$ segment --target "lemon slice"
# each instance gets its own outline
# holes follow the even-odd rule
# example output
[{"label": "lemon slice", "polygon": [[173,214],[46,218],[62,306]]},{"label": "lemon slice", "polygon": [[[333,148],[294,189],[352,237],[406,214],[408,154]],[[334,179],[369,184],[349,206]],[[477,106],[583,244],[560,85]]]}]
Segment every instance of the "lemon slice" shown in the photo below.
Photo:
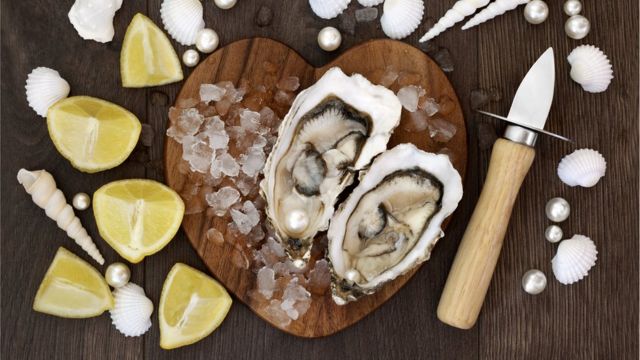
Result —
[{"label": "lemon slice", "polygon": [[223,286],[209,276],[182,263],[178,263],[173,266],[164,283],[159,306],[160,346],[164,349],[171,349],[195,343],[212,333],[222,322],[226,316],[232,303],[232,299]]},{"label": "lemon slice", "polygon": [[88,263],[64,248],[60,247],[41,283],[34,300],[33,309],[39,312],[66,318],[85,318],[97,316],[113,307],[113,298],[110,290],[102,275]]},{"label": "lemon slice", "polygon": [[166,35],[147,17],[138,12],[133,18],[126,31],[120,55],[120,69],[123,87],[144,87],[161,85],[176,82],[183,79],[181,64],[175,51]]},{"label": "lemon slice", "polygon": [[158,182],[150,180],[133,179],[112,182],[103,186],[94,193],[93,200],[93,211],[100,234],[122,257],[133,263],[138,263],[146,256],[158,252],[174,237],[180,226],[184,213],[184,203],[178,194],[168,187]]},{"label": "lemon slice", "polygon": [[86,96],[75,96],[59,101],[49,108],[47,116],[47,123],[50,137],[58,151],[77,169],[84,172],[92,173],[112,168],[117,166],[126,160],[136,145],[141,131],[141,124],[134,114],[115,104],[99,99]]}]

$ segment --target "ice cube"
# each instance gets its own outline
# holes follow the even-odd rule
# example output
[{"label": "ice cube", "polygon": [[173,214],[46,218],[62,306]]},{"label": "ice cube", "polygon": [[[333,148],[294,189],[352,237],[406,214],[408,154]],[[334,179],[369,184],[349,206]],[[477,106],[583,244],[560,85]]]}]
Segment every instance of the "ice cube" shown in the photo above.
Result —
[{"label": "ice cube", "polygon": [[380,85],[387,87],[389,87],[398,79],[399,75],[399,73],[391,67],[388,67],[385,72],[381,80],[380,81]]},{"label": "ice cube", "polygon": [[258,135],[254,140],[252,147],[258,149],[264,148],[267,144],[267,140],[264,136],[260,135]]},{"label": "ice cube", "polygon": [[247,109],[243,109],[240,113],[240,124],[246,131],[253,132],[257,132],[260,126],[260,113],[252,111]]},{"label": "ice cube", "polygon": [[328,263],[324,258],[320,260],[315,262],[314,267],[309,274],[308,288],[312,293],[320,295],[324,294],[329,287],[331,280],[331,276]]},{"label": "ice cube", "polygon": [[216,101],[216,102],[221,100],[225,94],[225,89],[217,85],[211,84],[202,84],[200,87],[199,94],[201,102],[208,103],[212,101]]},{"label": "ice cube", "polygon": [[224,153],[219,157],[221,170],[223,174],[230,177],[234,177],[238,175],[240,170],[240,166],[234,158],[228,153]]},{"label": "ice cube", "polygon": [[291,319],[286,312],[281,309],[281,301],[276,299],[272,299],[268,306],[265,309],[265,313],[269,319],[279,326],[282,327],[286,327],[291,324]]},{"label": "ice cube", "polygon": [[457,128],[451,123],[446,120],[439,118],[430,118],[428,122],[429,133],[431,138],[440,143],[445,143],[449,141],[457,132]]},{"label": "ice cube", "polygon": [[372,21],[376,19],[378,15],[378,9],[374,7],[369,7],[365,8],[359,9],[355,11],[355,17],[357,22],[368,22]]},{"label": "ice cube", "polygon": [[247,176],[246,174],[242,173],[237,177],[235,185],[242,194],[243,196],[247,196],[253,192],[257,187],[256,180],[252,177]]},{"label": "ice cube", "polygon": [[428,116],[432,116],[436,114],[439,110],[439,105],[434,98],[426,97],[424,99],[420,101],[419,106],[419,108],[425,111],[425,112]]},{"label": "ice cube", "polygon": [[278,90],[274,96],[274,99],[276,103],[283,105],[291,105],[294,99],[294,95],[293,93],[281,90]]},{"label": "ice cube", "polygon": [[418,102],[420,95],[424,89],[418,86],[410,85],[401,88],[397,94],[398,98],[405,109],[410,112],[414,112],[418,107]]},{"label": "ice cube", "polygon": [[253,177],[259,173],[263,168],[265,163],[266,157],[262,148],[251,147],[246,155],[241,159],[242,166],[242,170],[247,176]]},{"label": "ice cube", "polygon": [[279,120],[272,109],[268,107],[263,107],[260,111],[260,122],[264,125],[272,128],[277,126],[279,122]]},{"label": "ice cube", "polygon": [[409,113],[409,118],[405,121],[403,121],[402,126],[403,130],[410,132],[418,132],[423,131],[427,128],[428,124],[427,123],[428,117],[423,110],[417,110],[417,111]]},{"label": "ice cube", "polygon": [[226,186],[213,193],[206,194],[205,198],[207,202],[217,216],[224,216],[228,209],[237,202],[240,198],[240,194],[234,187]]},{"label": "ice cube", "polygon": [[296,320],[308,310],[311,300],[311,294],[302,286],[298,284],[298,278],[294,277],[287,285],[283,294],[281,308],[286,311],[289,316],[294,320]]},{"label": "ice cube", "polygon": [[300,85],[299,78],[294,76],[283,77],[277,84],[276,87],[281,90],[285,91],[289,91],[291,92],[296,91],[299,87]]},{"label": "ice cube", "polygon": [[276,287],[275,274],[274,270],[266,267],[259,268],[257,275],[257,279],[256,279],[258,291],[267,299],[271,299],[271,298]]},{"label": "ice cube", "polygon": [[207,231],[206,235],[208,240],[214,243],[214,244],[221,245],[224,243],[224,238],[222,233],[218,230],[214,228],[212,228]]},{"label": "ice cube", "polygon": [[260,214],[251,201],[245,201],[241,211],[235,209],[231,209],[230,213],[234,223],[242,234],[249,234],[253,228],[259,223],[260,219]]}]

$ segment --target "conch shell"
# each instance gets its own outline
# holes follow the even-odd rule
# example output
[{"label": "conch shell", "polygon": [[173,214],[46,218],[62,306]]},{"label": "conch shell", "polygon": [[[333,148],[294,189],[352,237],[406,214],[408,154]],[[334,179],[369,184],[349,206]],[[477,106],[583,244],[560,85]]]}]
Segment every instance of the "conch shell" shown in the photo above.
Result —
[{"label": "conch shell", "polygon": [[434,38],[444,31],[462,20],[467,16],[473,14],[476,10],[485,6],[489,3],[489,0],[460,0],[455,3],[451,9],[446,12],[444,16],[440,18],[438,22],[418,41],[420,42],[424,42]]},{"label": "conch shell", "polygon": [[104,264],[104,259],[95,245],[91,238],[81,224],[79,219],[75,215],[72,208],[66,201],[63,193],[57,187],[54,179],[51,174],[45,170],[29,171],[25,169],[20,169],[17,176],[18,182],[23,185],[27,193],[31,195],[33,202],[41,208],[45,210],[47,216],[57,222],[58,227],[66,231],[67,235],[72,239],[99,264]]}]

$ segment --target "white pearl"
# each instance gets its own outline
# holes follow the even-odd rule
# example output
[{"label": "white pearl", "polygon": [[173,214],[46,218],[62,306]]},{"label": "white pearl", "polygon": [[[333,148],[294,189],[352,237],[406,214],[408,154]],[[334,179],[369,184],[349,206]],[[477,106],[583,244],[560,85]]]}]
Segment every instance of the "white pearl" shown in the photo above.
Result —
[{"label": "white pearl", "polygon": [[305,211],[299,210],[293,210],[287,215],[286,222],[286,226],[288,231],[294,233],[299,233],[306,229],[309,223],[309,219]]},{"label": "white pearl", "polygon": [[230,9],[236,5],[237,1],[238,0],[214,0],[215,5],[219,8],[225,10]]},{"label": "white pearl", "polygon": [[346,271],[345,276],[346,279],[351,282],[356,283],[361,279],[360,273],[355,269],[350,269]]},{"label": "white pearl", "polygon": [[547,280],[545,274],[537,269],[533,269],[528,271],[523,275],[522,282],[522,286],[525,292],[532,295],[536,295],[539,294],[545,290],[547,284]]},{"label": "white pearl", "polygon": [[547,5],[544,1],[540,0],[532,0],[524,7],[524,16],[527,21],[532,24],[539,24],[545,21],[549,14],[549,9]]},{"label": "white pearl", "polygon": [[570,211],[570,206],[568,202],[564,199],[560,197],[556,197],[549,200],[546,205],[545,209],[546,215],[548,219],[554,222],[561,222],[565,220],[569,217]]},{"label": "white pearl", "polygon": [[578,40],[582,39],[587,36],[590,30],[590,23],[588,19],[581,15],[574,15],[567,20],[565,24],[565,32],[570,38]]},{"label": "white pearl", "polygon": [[105,278],[108,284],[116,289],[125,285],[129,282],[131,273],[129,268],[124,263],[116,262],[108,266],[105,273]]},{"label": "white pearl", "polygon": [[304,260],[300,259],[296,259],[292,261],[292,263],[296,268],[301,269],[305,268],[306,264],[306,262]]},{"label": "white pearl", "polygon": [[321,48],[326,51],[333,51],[339,48],[341,44],[342,38],[341,34],[338,29],[329,26],[324,28],[319,32],[317,40],[320,47]]},{"label": "white pearl", "polygon": [[216,50],[219,44],[219,37],[217,33],[213,30],[208,28],[205,28],[198,31],[196,39],[196,47],[200,52],[205,53],[210,53]]},{"label": "white pearl", "polygon": [[569,16],[571,16],[576,15],[580,13],[582,9],[582,5],[580,1],[578,0],[568,0],[564,3],[563,8],[564,12]]},{"label": "white pearl", "polygon": [[545,233],[545,237],[548,241],[552,243],[556,243],[562,240],[563,234],[563,232],[561,228],[557,225],[551,225],[546,228]]},{"label": "white pearl", "polygon": [[89,208],[91,201],[91,199],[88,194],[84,193],[80,192],[82,193],[78,193],[73,197],[72,202],[72,204],[74,208],[81,211]]},{"label": "white pearl", "polygon": [[199,54],[196,50],[190,49],[188,49],[183,53],[182,60],[185,66],[189,67],[193,67],[197,65],[199,61]]}]

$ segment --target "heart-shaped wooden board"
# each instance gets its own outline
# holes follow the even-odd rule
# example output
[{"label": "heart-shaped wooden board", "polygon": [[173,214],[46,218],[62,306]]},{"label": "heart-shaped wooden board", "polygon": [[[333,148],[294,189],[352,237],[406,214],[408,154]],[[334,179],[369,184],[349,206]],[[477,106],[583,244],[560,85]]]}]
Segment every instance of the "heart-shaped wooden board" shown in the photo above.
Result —
[{"label": "heart-shaped wooden board", "polygon": [[[263,84],[290,76],[299,77],[300,90],[310,86],[331,67],[338,66],[347,74],[360,73],[376,84],[391,68],[402,75],[390,89],[396,91],[404,84],[418,84],[426,90],[426,95],[441,102],[441,116],[456,127],[456,134],[445,144],[438,143],[429,136],[429,130],[419,131],[407,131],[404,125],[409,121],[410,113],[403,109],[402,122],[390,140],[389,148],[400,143],[410,142],[424,150],[433,152],[444,151],[450,155],[456,168],[464,179],[467,156],[467,142],[466,129],[462,111],[453,88],[439,66],[418,49],[401,42],[390,40],[374,40],[352,48],[332,62],[320,68],[314,68],[292,49],[276,41],[262,38],[255,38],[235,42],[208,56],[193,72],[185,82],[176,102],[186,99],[199,99],[200,84],[230,81],[237,85],[243,81],[255,84]],[[228,223],[204,212],[186,215],[183,221],[183,227],[190,241],[211,272],[240,300],[266,321],[288,333],[304,337],[318,337],[333,334],[360,320],[380,306],[400,289],[418,269],[415,269],[387,284],[376,293],[343,306],[335,305],[328,290],[324,295],[313,295],[310,308],[302,317],[285,327],[270,321],[263,305],[250,296],[250,291],[256,286],[256,275],[253,270],[237,267],[232,260],[234,247],[226,242],[219,244],[208,240],[207,230],[214,227],[226,235]],[[165,145],[166,182],[181,195],[189,185],[189,176],[178,170],[184,167],[181,145],[168,136]],[[276,67],[271,73],[264,72],[264,64]],[[275,109],[281,118],[288,108]]]}]

